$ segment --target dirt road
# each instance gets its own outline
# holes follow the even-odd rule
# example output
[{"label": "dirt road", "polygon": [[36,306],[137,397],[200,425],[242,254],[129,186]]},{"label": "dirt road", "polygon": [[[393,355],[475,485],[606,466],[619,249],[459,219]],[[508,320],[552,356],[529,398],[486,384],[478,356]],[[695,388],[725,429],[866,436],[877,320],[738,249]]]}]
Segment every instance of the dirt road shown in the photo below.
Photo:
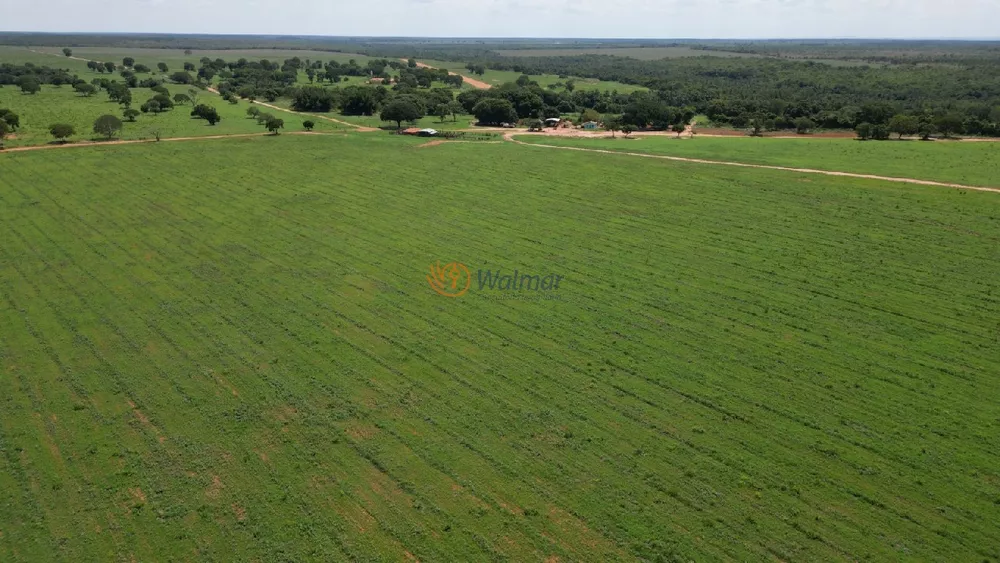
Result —
[{"label": "dirt road", "polygon": [[[455,75],[462,76],[464,82],[478,89],[489,89],[492,87],[490,84],[450,71],[449,72],[450,75]],[[416,65],[421,68],[438,68],[420,62],[416,62]],[[407,59],[399,59],[404,62],[407,62]]]},{"label": "dirt road", "polygon": [[617,151],[530,143],[525,143],[514,138],[515,133],[511,132],[504,135],[504,139],[520,145],[544,148],[629,156],[702,164],[774,170],[831,176],[865,179],[930,186],[943,187],[1000,193],[1000,188],[984,187],[916,179],[832,171],[744,163],[728,161],[719,161],[643,153]]},{"label": "dirt road", "polygon": [[[231,134],[200,136],[174,137],[157,139],[140,139],[126,140],[94,141],[14,147],[0,150],[0,155],[7,153],[41,150],[46,150],[117,145],[125,145],[149,143],[228,139],[254,137],[267,137],[275,135],[267,133],[244,133],[242,134]],[[307,135],[330,136],[346,136],[346,134],[300,131],[284,133],[283,135]]]}]

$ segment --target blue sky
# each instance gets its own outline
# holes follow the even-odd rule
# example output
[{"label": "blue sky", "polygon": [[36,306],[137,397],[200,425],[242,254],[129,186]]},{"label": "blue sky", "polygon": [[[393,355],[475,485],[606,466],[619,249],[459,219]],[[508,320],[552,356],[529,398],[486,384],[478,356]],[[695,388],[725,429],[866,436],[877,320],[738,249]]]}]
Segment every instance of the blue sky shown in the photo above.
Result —
[{"label": "blue sky", "polygon": [[1000,0],[539,0],[281,0],[0,0],[0,31],[49,31],[207,33],[382,36],[695,38],[865,37],[877,38],[1000,38]]}]

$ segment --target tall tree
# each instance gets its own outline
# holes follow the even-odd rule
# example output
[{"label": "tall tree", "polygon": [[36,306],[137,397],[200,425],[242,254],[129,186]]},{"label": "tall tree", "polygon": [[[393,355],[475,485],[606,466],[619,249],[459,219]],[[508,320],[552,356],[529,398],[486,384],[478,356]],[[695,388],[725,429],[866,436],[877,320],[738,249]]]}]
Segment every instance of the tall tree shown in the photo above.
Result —
[{"label": "tall tree", "polygon": [[73,125],[67,124],[52,124],[49,129],[51,135],[58,141],[65,142],[67,138],[75,134],[75,129]]},{"label": "tall tree", "polygon": [[399,99],[391,102],[384,107],[380,114],[381,121],[393,121],[397,123],[397,128],[400,128],[402,121],[414,121],[424,116],[419,106],[411,100]]},{"label": "tall tree", "polygon": [[115,115],[102,115],[96,119],[93,125],[93,131],[97,134],[105,136],[109,140],[112,138],[122,130],[122,123]]},{"label": "tall tree", "polygon": [[62,51],[65,57],[70,57],[72,56],[72,49],[68,48],[63,48]]}]

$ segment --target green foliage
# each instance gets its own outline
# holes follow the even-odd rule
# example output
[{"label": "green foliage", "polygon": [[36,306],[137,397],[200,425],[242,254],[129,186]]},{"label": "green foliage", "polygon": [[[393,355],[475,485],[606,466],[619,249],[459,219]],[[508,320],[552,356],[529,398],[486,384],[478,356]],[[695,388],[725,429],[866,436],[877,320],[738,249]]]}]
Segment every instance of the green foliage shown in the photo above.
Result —
[{"label": "green foliage", "polygon": [[265,128],[270,132],[275,135],[279,134],[278,130],[284,127],[284,120],[272,116],[268,118],[265,124]]},{"label": "green foliage", "polygon": [[93,128],[94,133],[104,136],[109,140],[116,135],[121,132],[123,124],[116,116],[107,114],[99,117],[94,121]]},{"label": "green foliage", "polygon": [[52,124],[49,129],[51,135],[58,141],[64,141],[69,137],[75,134],[75,129],[73,125],[69,124]]},{"label": "green foliage", "polygon": [[379,117],[383,121],[391,121],[397,123],[397,128],[401,126],[401,122],[406,121],[414,121],[423,117],[424,113],[418,104],[409,99],[397,99],[387,104],[382,110]]},{"label": "green foliage", "polygon": [[471,112],[477,119],[480,124],[485,125],[499,125],[503,123],[516,123],[518,120],[518,114],[511,102],[506,99],[488,97],[483,99],[475,105]]},{"label": "green foliage", "polygon": [[807,134],[811,129],[815,128],[816,124],[810,119],[806,117],[802,117],[795,119],[794,124],[797,134]]},{"label": "green foliage", "polygon": [[193,108],[190,114],[193,117],[206,120],[209,124],[213,126],[221,120],[221,118],[216,108],[203,104],[199,104]]},{"label": "green foliage", "polygon": [[22,76],[18,81],[18,85],[21,91],[27,94],[36,94],[41,90],[41,86],[38,80],[32,76]]},{"label": "green foliage", "polygon": [[137,117],[140,115],[140,111],[133,108],[128,108],[123,111],[123,115],[127,122],[135,122]]},{"label": "green foliage", "polygon": [[67,57],[71,57],[73,52],[72,53],[72,49],[68,48],[63,48],[62,51],[63,55]]},{"label": "green foliage", "polygon": [[891,118],[888,124],[889,131],[898,135],[900,139],[905,135],[912,135],[918,133],[920,124],[918,117],[898,114]]},{"label": "green foliage", "polygon": [[315,123],[311,120],[304,120],[303,123],[303,128],[307,131],[311,131],[315,125]]},{"label": "green foliage", "polygon": [[863,140],[867,140],[871,138],[873,133],[872,129],[873,125],[867,122],[863,122],[858,125],[855,130],[858,139]]}]

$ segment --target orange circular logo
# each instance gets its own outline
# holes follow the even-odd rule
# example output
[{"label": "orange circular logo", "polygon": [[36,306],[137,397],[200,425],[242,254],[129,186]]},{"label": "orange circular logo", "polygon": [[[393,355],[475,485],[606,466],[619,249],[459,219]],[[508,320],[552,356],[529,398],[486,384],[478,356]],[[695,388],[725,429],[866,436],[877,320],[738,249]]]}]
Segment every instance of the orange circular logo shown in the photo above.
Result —
[{"label": "orange circular logo", "polygon": [[457,262],[452,262],[442,266],[439,260],[437,263],[430,265],[430,275],[427,276],[427,280],[433,290],[441,295],[449,297],[458,297],[466,293],[471,284],[471,275],[468,269],[464,264]]}]

